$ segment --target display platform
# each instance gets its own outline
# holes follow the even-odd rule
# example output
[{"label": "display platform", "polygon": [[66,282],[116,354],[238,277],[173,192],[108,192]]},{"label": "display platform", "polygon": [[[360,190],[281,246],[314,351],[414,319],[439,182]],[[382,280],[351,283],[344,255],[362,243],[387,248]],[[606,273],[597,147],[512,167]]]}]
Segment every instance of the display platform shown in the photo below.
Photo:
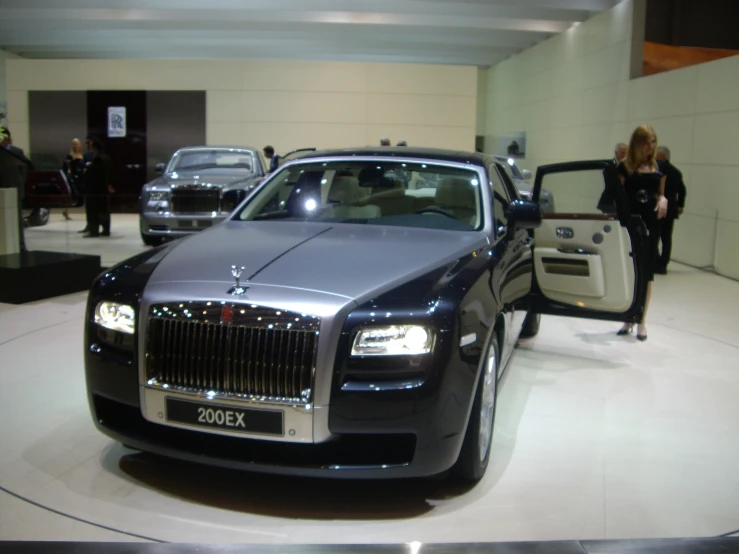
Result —
[{"label": "display platform", "polygon": [[[322,552],[402,551],[411,554],[443,552],[559,552],[550,545],[575,546],[586,552],[630,552],[732,552],[713,539],[739,530],[739,361],[739,283],[676,264],[667,276],[657,275],[649,315],[649,341],[616,335],[619,323],[544,316],[538,336],[521,342],[499,388],[490,468],[478,485],[463,487],[441,479],[372,481],[301,478],[221,469],[138,452],[108,438],[95,429],[85,389],[83,335],[87,294],[83,292],[22,305],[0,304],[0,541],[89,541],[102,552],[194,552],[193,544],[212,545],[216,552],[311,552],[306,545],[348,545],[309,547]],[[49,552],[76,552],[88,544],[41,545]],[[701,536],[699,543],[674,542],[664,548],[657,539],[676,539]],[[141,543],[122,550],[108,543]],[[634,546],[633,538],[656,540]]]},{"label": "display platform", "polygon": [[346,554],[350,553],[375,554],[542,554],[653,554],[698,554],[735,553],[739,551],[739,537],[728,538],[645,540],[522,542],[516,543],[471,543],[425,544],[417,543],[365,545],[224,545],[180,544],[147,544],[20,542],[0,543],[0,554],[224,554]]},{"label": "display platform", "polygon": [[21,304],[87,290],[95,278],[102,270],[100,256],[41,251],[31,251],[23,253],[0,255],[0,302],[12,304]]}]

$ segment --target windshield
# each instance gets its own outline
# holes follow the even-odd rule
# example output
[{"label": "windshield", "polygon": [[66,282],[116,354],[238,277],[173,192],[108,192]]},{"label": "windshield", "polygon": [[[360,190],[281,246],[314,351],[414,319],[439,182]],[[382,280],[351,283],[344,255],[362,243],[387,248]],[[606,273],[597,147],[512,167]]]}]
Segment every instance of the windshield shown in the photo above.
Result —
[{"label": "windshield", "polygon": [[197,171],[207,169],[223,169],[236,170],[246,172],[253,172],[255,167],[254,153],[250,150],[230,149],[200,149],[198,150],[185,150],[177,152],[173,157],[167,169],[168,173],[179,171]]},{"label": "windshield", "polygon": [[289,221],[325,221],[469,231],[483,228],[483,213],[478,174],[472,169],[460,169],[424,163],[379,162],[375,160],[353,161],[320,162],[295,164],[278,171],[265,187],[255,194],[236,216],[236,220],[251,221],[271,219],[281,219]]},{"label": "windshield", "polygon": [[509,158],[501,156],[495,156],[501,162],[509,176],[513,180],[524,180],[523,176],[516,164],[513,158]]}]

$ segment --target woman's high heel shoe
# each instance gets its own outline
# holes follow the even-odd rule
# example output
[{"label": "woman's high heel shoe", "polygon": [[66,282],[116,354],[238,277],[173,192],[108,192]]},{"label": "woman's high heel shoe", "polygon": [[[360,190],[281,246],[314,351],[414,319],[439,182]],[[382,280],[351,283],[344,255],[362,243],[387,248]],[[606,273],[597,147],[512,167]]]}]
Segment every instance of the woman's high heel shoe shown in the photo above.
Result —
[{"label": "woman's high heel shoe", "polygon": [[644,331],[642,335],[639,331],[639,329],[637,329],[637,333],[636,337],[639,341],[643,342],[647,340],[647,335],[645,326],[641,325],[638,327],[642,327]]},{"label": "woman's high heel shoe", "polygon": [[627,335],[631,333],[633,329],[633,324],[624,324],[624,325],[617,333],[618,336],[622,336]]}]

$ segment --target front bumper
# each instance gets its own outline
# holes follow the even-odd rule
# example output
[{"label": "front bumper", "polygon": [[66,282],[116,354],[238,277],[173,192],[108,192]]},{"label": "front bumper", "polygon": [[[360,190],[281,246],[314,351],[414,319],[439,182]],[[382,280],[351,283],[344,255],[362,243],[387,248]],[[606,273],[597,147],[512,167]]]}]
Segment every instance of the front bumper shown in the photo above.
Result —
[{"label": "front bumper", "polygon": [[189,235],[211,227],[225,220],[229,214],[223,214],[204,216],[192,216],[176,215],[166,212],[161,214],[155,213],[143,213],[140,217],[140,225],[141,233],[145,235],[156,236],[169,236],[176,237]]},{"label": "front bumper", "polygon": [[377,391],[342,391],[339,386],[334,389],[328,406],[330,438],[325,442],[302,443],[223,435],[154,423],[143,417],[141,406],[141,388],[134,356],[97,343],[95,349],[87,348],[85,354],[88,399],[95,424],[104,434],[132,448],[173,458],[227,468],[281,474],[353,479],[424,477],[439,474],[450,468],[458,457],[464,435],[469,407],[461,391],[471,396],[475,376],[469,365],[456,358],[438,373],[441,377],[426,380],[421,386],[409,389]]}]

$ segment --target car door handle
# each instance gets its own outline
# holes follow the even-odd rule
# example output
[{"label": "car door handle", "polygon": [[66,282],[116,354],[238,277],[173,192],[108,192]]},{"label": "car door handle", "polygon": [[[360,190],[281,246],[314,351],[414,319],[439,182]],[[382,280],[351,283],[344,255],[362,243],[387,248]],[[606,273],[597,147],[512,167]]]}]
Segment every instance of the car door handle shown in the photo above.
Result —
[{"label": "car door handle", "polygon": [[557,238],[562,239],[570,239],[574,238],[574,230],[569,227],[556,227],[556,234]]}]

